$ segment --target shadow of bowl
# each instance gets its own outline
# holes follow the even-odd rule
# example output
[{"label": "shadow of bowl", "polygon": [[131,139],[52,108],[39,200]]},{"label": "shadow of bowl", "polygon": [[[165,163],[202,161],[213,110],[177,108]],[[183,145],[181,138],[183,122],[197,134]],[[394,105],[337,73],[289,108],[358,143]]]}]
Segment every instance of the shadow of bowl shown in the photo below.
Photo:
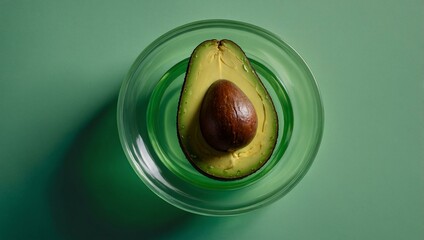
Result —
[{"label": "shadow of bowl", "polygon": [[51,190],[51,205],[54,219],[60,230],[67,236],[74,238],[130,239],[134,238],[141,239],[148,237],[157,237],[162,234],[171,232],[183,224],[194,215],[187,213],[168,204],[151,192],[138,177],[128,162],[120,144],[116,122],[116,98],[102,109],[100,113],[79,133],[65,157],[54,178]]}]

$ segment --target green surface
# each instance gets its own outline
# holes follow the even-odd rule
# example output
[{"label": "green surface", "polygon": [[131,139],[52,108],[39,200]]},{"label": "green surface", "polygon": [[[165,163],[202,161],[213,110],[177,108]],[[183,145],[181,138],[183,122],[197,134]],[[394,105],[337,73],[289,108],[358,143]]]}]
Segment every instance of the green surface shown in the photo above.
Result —
[{"label": "green surface", "polygon": [[[0,1],[0,239],[82,239],[95,237],[114,238],[121,236],[136,238],[155,236],[167,239],[236,239],[424,239],[424,234],[424,29],[424,1],[267,1],[263,2],[235,1],[183,1],[177,2],[131,1]],[[304,58],[315,75],[322,94],[326,118],[323,142],[315,162],[302,182],[284,198],[266,208],[237,217],[219,218],[203,217],[185,213],[168,205],[148,191],[133,172],[120,149],[114,114],[119,86],[131,64],[142,49],[161,34],[179,25],[206,18],[226,18],[252,23],[272,31],[294,47]]]}]

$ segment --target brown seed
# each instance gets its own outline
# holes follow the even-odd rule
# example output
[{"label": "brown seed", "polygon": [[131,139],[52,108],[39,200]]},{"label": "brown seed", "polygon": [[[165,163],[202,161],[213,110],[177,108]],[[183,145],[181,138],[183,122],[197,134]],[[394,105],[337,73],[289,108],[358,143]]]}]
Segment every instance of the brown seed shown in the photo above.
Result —
[{"label": "brown seed", "polygon": [[253,104],[237,85],[227,80],[218,80],[211,85],[207,91],[203,99],[200,111],[200,119],[199,117],[201,131],[204,138],[209,145],[215,149],[221,151],[233,151],[243,147],[250,143],[256,134],[257,126],[257,116]]}]

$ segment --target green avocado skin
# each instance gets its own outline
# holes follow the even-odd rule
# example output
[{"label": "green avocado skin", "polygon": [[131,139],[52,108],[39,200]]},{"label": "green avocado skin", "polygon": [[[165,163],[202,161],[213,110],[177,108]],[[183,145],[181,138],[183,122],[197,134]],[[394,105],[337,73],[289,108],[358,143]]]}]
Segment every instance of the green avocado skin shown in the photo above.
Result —
[{"label": "green avocado skin", "polygon": [[[185,78],[179,99],[177,115],[177,132],[180,145],[188,161],[201,173],[211,178],[224,181],[240,179],[250,175],[258,170],[266,163],[273,153],[278,137],[278,117],[272,99],[241,48],[231,40],[221,40],[211,39],[203,42],[196,47],[191,55]],[[256,111],[257,119],[257,130],[249,144],[240,148],[226,151],[218,150],[211,146],[202,134],[200,126],[199,115],[204,98],[210,86],[223,79],[229,81],[238,87],[248,98]]]}]

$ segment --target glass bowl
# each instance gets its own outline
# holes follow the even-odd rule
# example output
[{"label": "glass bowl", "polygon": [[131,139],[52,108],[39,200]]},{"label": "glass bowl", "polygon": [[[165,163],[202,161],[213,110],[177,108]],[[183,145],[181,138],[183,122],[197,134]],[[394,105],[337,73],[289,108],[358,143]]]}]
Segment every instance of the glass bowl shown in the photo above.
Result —
[{"label": "glass bowl", "polygon": [[[300,56],[287,44],[270,32],[254,25],[230,20],[204,20],[181,26],[161,36],[147,47],[136,59],[121,87],[118,103],[118,128],[123,149],[132,166],[144,183],[161,198],[175,206],[190,212],[205,215],[233,215],[253,210],[271,203],[288,193],[303,177],[311,165],[319,147],[323,130],[323,110],[317,85],[311,72]],[[190,55],[197,45],[207,39],[229,39],[235,42],[243,49],[271,96],[279,118],[279,130],[277,144],[271,157],[259,171],[247,177],[233,181],[221,181],[209,178],[198,172],[185,157],[179,145],[176,128],[177,106]]]}]

